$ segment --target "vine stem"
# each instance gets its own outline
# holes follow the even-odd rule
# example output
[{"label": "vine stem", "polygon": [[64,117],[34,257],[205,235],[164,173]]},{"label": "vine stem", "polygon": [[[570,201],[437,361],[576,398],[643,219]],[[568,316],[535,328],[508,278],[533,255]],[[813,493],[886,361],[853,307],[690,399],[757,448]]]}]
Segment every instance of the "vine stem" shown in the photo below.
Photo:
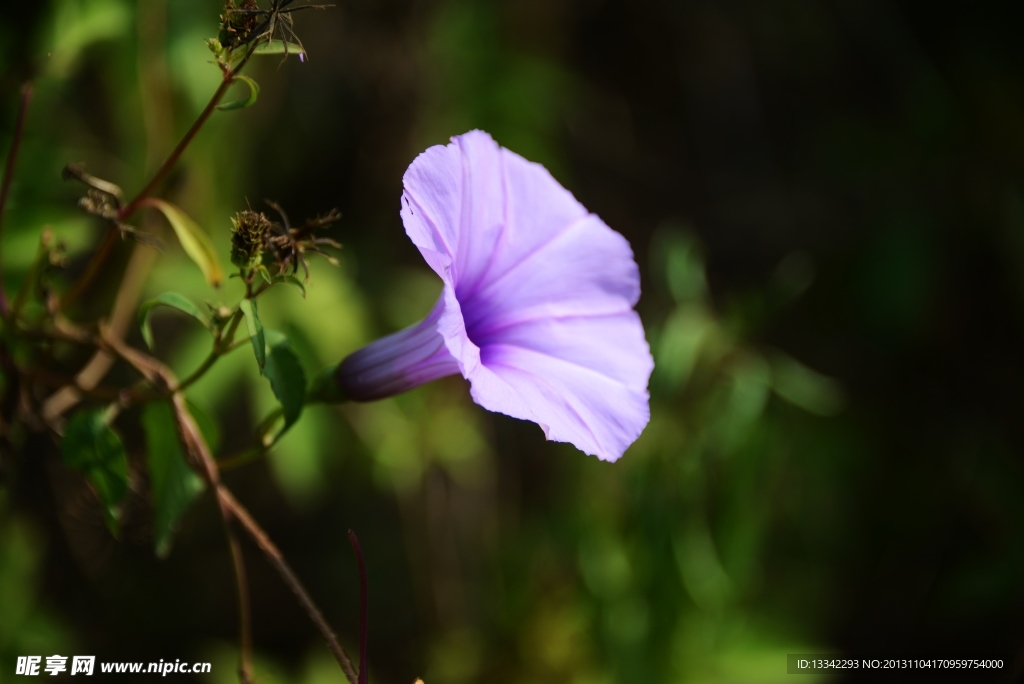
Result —
[{"label": "vine stem", "polygon": [[[2,220],[14,174],[21,142],[23,138],[26,118],[33,91],[31,84],[25,84],[22,89],[20,104],[17,115],[11,146],[7,157],[2,184],[0,188],[0,234],[2,234]],[[2,258],[0,258],[0,314],[5,320],[10,312],[3,280]],[[2,256],[2,248],[0,248],[0,257]]]},{"label": "vine stem", "polygon": [[292,590],[299,602],[321,634],[351,684],[358,684],[359,680],[351,662],[322,614],[292,570],[277,547],[241,504],[234,497],[231,492],[222,486],[218,491],[218,496],[231,510],[235,517],[279,573],[287,586]]},{"label": "vine stem", "polygon": [[252,650],[251,607],[249,598],[248,581],[241,546],[232,526],[232,519],[236,517],[225,501],[221,493],[224,488],[221,482],[218,467],[189,411],[183,394],[175,393],[172,397],[172,405],[183,441],[187,449],[202,469],[206,479],[216,493],[218,503],[235,573],[239,612],[240,647],[238,674],[242,684],[253,684],[252,666]]},{"label": "vine stem", "polygon": [[[358,678],[349,658],[321,612],[278,548],[247,510],[221,482],[218,466],[189,410],[183,393],[176,392],[171,395],[171,404],[178,427],[179,436],[194,464],[214,491],[223,516],[234,519],[252,539],[297,598],[299,603],[320,633],[351,684],[358,684]],[[176,382],[173,372],[158,360],[129,346],[116,336],[111,336],[101,324],[99,337],[95,341],[97,346],[108,349],[131,365],[153,384],[174,387]],[[88,335],[74,331],[75,335]],[[236,566],[236,573],[241,565]]]},{"label": "vine stem", "polygon": [[249,596],[248,581],[241,546],[231,524],[231,517],[227,509],[221,506],[222,518],[235,572],[239,609],[240,650],[239,661],[239,678],[243,684],[253,684],[252,662],[253,646],[251,619],[251,608]]},{"label": "vine stem", "polygon": [[68,293],[62,299],[60,305],[62,309],[79,299],[87,290],[105,266],[117,242],[120,232],[118,224],[126,220],[138,210],[144,202],[166,178],[201,129],[212,115],[237,76],[255,52],[255,45],[248,51],[236,67],[223,67],[222,81],[204,109],[147,184],[126,204],[118,209],[116,219],[108,228],[101,243],[83,274]]},{"label": "vine stem", "polygon": [[255,45],[246,54],[235,68],[224,67],[222,81],[209,102],[196,120],[148,183],[138,192],[134,198],[118,211],[118,220],[124,220],[131,216],[145,199],[149,197],[156,188],[166,177],[177,163],[184,152],[200,130],[216,109],[237,75],[241,72],[255,50]]},{"label": "vine stem", "polygon": [[[123,339],[133,319],[132,313],[138,302],[147,275],[157,255],[153,250],[137,248],[132,253],[120,288],[117,294],[107,327],[109,337]],[[75,377],[76,387],[63,387],[45,400],[42,407],[42,414],[47,421],[54,420],[77,404],[81,397],[79,389],[90,390],[98,385],[116,361],[108,352],[110,345],[96,345],[93,336],[80,336],[80,343],[97,347],[97,351]],[[65,334],[74,332],[70,322],[55,319],[61,332]]]}]

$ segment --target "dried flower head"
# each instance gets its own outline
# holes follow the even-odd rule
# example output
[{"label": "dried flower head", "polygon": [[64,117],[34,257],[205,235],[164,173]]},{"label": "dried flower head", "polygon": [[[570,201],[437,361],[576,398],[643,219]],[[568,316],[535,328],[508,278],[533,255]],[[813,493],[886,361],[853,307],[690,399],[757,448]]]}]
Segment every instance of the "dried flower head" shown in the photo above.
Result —
[{"label": "dried flower head", "polygon": [[270,0],[268,9],[260,9],[254,0],[243,0],[241,6],[235,8],[233,0],[228,0],[222,18],[222,28],[219,42],[223,48],[232,49],[243,45],[258,44],[271,44],[277,41],[277,47],[281,48],[272,52],[282,52],[286,58],[289,53],[298,55],[301,61],[305,61],[306,52],[301,40],[294,29],[293,13],[304,9],[325,9],[334,5],[307,5],[293,6],[294,0]]},{"label": "dried flower head", "polygon": [[264,253],[267,248],[273,224],[263,213],[250,210],[246,210],[236,214],[231,220],[233,225],[231,237],[232,246],[231,255],[231,262],[238,267],[245,269],[251,269],[257,267],[263,261]]},{"label": "dried flower head", "polygon": [[283,224],[273,223],[273,232],[268,241],[269,250],[272,255],[272,262],[278,266],[278,275],[295,275],[301,267],[307,280],[309,276],[306,255],[312,253],[321,255],[333,265],[338,265],[337,260],[324,251],[324,247],[341,248],[340,244],[333,239],[316,236],[316,232],[324,229],[340,220],[341,214],[335,209],[322,216],[307,220],[305,224],[294,228],[290,224],[288,217],[280,206],[270,200],[266,200],[267,204],[277,211],[281,217]]},{"label": "dried flower head", "polygon": [[242,0],[241,5],[236,7],[234,0],[227,0],[224,11],[221,16],[221,28],[218,39],[223,48],[232,49],[243,43],[247,42],[260,22],[257,12],[258,6],[255,0]]}]

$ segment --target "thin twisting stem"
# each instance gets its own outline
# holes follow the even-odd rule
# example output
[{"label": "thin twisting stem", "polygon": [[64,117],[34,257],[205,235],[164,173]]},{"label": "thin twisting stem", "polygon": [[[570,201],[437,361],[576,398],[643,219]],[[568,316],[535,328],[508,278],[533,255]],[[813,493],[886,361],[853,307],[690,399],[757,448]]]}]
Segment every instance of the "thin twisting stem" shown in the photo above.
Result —
[{"label": "thin twisting stem", "polygon": [[[22,89],[21,98],[11,145],[7,158],[2,184],[0,188],[0,229],[2,229],[2,220],[12,182],[21,141],[23,137],[26,118],[33,91],[31,84],[26,84]],[[0,316],[6,319],[10,312],[3,282],[2,259],[2,252],[0,252]]]},{"label": "thin twisting stem", "polygon": [[[215,460],[189,411],[183,393],[173,393],[171,400],[181,439],[188,453],[216,495],[222,511],[228,511],[258,546],[297,598],[300,604],[319,631],[351,684],[358,684],[358,678],[349,658],[322,614],[277,547],[244,507],[220,481],[219,471]],[[172,372],[158,360],[130,347],[120,340],[103,335],[101,330],[101,336],[96,342],[110,350],[131,365],[153,384],[174,387],[176,381]]]},{"label": "thin twisting stem", "polygon": [[175,148],[154,175],[147,185],[142,188],[132,200],[118,211],[118,219],[124,220],[131,216],[139,207],[143,200],[149,197],[159,184],[163,181],[173,168],[196,135],[213,113],[235,78],[241,71],[253,53],[255,48],[251,48],[235,69],[225,68],[221,83],[208,104]]},{"label": "thin twisting stem", "polygon": [[231,524],[230,513],[222,508],[222,515],[236,577],[239,605],[240,643],[239,668],[239,676],[243,684],[252,684],[253,680],[252,663],[253,646],[251,620],[251,608],[249,598],[248,583],[241,546]]},{"label": "thin twisting stem", "polygon": [[[256,50],[253,46],[234,69],[225,67],[221,83],[202,112],[148,183],[125,205],[118,210],[117,218],[118,222],[127,220],[166,178],[201,129],[212,115],[237,76]],[[120,232],[118,226],[112,223],[108,228],[101,244],[93,256],[85,272],[61,301],[60,308],[65,309],[85,293],[105,266],[117,242]]]},{"label": "thin twisting stem", "polygon": [[205,477],[216,493],[235,573],[239,604],[240,637],[239,676],[243,684],[253,684],[251,664],[252,652],[251,617],[247,577],[241,547],[232,527],[233,514],[220,493],[223,488],[216,463],[190,413],[183,395],[178,393],[172,396],[172,404],[183,443],[201,468]]},{"label": "thin twisting stem", "polygon": [[219,493],[229,507],[236,518],[275,568],[295,595],[326,642],[351,684],[358,684],[358,678],[350,660],[323,616],[276,546],[245,509],[226,488],[221,487]]}]

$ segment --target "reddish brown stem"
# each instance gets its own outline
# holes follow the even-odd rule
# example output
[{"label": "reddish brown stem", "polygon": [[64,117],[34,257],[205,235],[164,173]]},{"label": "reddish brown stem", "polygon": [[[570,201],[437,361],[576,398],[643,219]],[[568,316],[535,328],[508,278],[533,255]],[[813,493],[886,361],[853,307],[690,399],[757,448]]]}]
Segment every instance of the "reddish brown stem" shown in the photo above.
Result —
[{"label": "reddish brown stem", "polygon": [[206,107],[151,179],[136,195],[132,200],[118,211],[118,219],[123,221],[132,215],[139,207],[142,201],[149,197],[175,166],[184,152],[200,130],[213,113],[237,75],[243,68],[253,53],[252,48],[241,61],[235,69],[225,68],[221,83]]},{"label": "reddish brown stem", "polygon": [[118,210],[116,221],[109,226],[101,244],[93,256],[87,269],[61,302],[61,308],[66,309],[68,305],[78,300],[88,289],[105,266],[120,234],[117,224],[128,219],[166,178],[201,129],[213,114],[225,94],[254,52],[254,46],[243,58],[235,68],[224,68],[222,81],[205,108],[148,183],[125,205]]},{"label": "reddish brown stem", "polygon": [[[178,425],[179,435],[187,451],[214,492],[223,516],[234,518],[254,541],[281,576],[286,585],[292,590],[302,607],[320,632],[351,684],[357,684],[357,677],[351,663],[333,631],[312,599],[286,561],[280,551],[249,513],[220,481],[218,466],[188,408],[183,393],[174,393],[170,398]],[[173,387],[176,383],[173,373],[159,361],[124,344],[121,340],[104,336],[101,328],[101,336],[97,341],[125,360],[150,381],[166,387]]]},{"label": "reddish brown stem", "polygon": [[323,637],[351,684],[358,684],[358,678],[352,665],[334,633],[313,601],[284,558],[280,551],[245,509],[225,487],[219,487],[218,497],[231,509],[232,513],[282,577]]},{"label": "reddish brown stem", "polygon": [[[31,84],[25,84],[22,89],[20,104],[16,119],[14,132],[10,149],[8,153],[2,184],[0,188],[0,229],[2,229],[2,220],[14,174],[20,146],[24,133],[24,128],[28,109],[33,92]],[[6,319],[10,312],[3,281],[2,258],[2,252],[0,252],[0,316]]]},{"label": "reddish brown stem", "polygon": [[[206,479],[215,491],[228,543],[235,575],[239,606],[240,651],[238,672],[242,684],[252,684],[253,678],[251,667],[252,651],[251,622],[251,610],[249,601],[248,582],[241,548],[232,525],[233,512],[220,494],[223,488],[216,463],[190,413],[182,394],[173,394],[171,404],[175,414],[183,444],[196,461]],[[163,376],[163,380],[169,384],[172,380],[169,373],[162,374],[162,369],[154,367],[152,371]]]}]

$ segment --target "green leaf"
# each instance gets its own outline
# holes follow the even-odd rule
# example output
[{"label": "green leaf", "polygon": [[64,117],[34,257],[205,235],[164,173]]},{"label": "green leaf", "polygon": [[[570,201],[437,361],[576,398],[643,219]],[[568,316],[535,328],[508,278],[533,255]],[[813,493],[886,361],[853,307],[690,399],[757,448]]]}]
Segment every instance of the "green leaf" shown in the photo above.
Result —
[{"label": "green leaf", "polygon": [[787,401],[813,414],[824,416],[833,416],[841,413],[845,405],[845,395],[842,387],[836,380],[821,374],[802,364],[785,354],[778,352],[771,356],[772,369],[771,384],[775,393]]},{"label": "green leaf", "polygon": [[172,538],[181,517],[195,498],[205,487],[203,479],[189,468],[178,436],[177,425],[171,408],[166,402],[153,402],[143,409],[142,424],[145,432],[148,464],[151,480],[151,492],[154,515],[154,540],[156,552],[159,557],[166,557],[170,551]]},{"label": "green leaf", "polygon": [[217,110],[226,111],[250,107],[256,103],[260,89],[258,83],[251,78],[240,74],[234,75],[234,80],[240,80],[247,84],[249,88],[249,96],[226,103],[218,105]]},{"label": "green leaf", "polygon": [[266,330],[267,354],[265,372],[275,395],[282,406],[284,419],[284,427],[282,431],[286,430],[301,416],[306,392],[306,377],[300,362],[287,339],[282,333],[272,330]]},{"label": "green leaf", "polygon": [[259,318],[258,313],[257,305],[255,300],[246,299],[241,301],[239,305],[244,315],[247,328],[256,358],[258,364],[262,372],[266,364],[266,346],[263,326]]},{"label": "green leaf", "polygon": [[211,240],[201,227],[179,208],[165,201],[154,198],[149,198],[143,203],[162,212],[174,230],[178,239],[187,255],[200,267],[208,283],[218,288],[223,279],[223,272],[218,260]]},{"label": "green leaf", "polygon": [[298,44],[275,39],[267,42],[260,45],[254,50],[254,54],[260,55],[297,54],[301,55],[305,53],[304,49]]},{"label": "green leaf", "polygon": [[209,326],[209,320],[194,304],[184,297],[176,293],[166,293],[144,303],[140,308],[137,319],[143,337],[148,347],[153,348],[152,332],[149,323],[149,315],[152,309],[158,306],[166,306],[177,310],[197,320],[205,327]]},{"label": "green leaf", "polygon": [[103,505],[107,525],[113,535],[117,536],[117,522],[121,505],[127,493],[127,481],[128,471],[126,454],[121,440],[108,424],[103,410],[85,410],[77,413],[69,420],[61,446],[61,456],[65,464],[84,473],[91,483]]}]

